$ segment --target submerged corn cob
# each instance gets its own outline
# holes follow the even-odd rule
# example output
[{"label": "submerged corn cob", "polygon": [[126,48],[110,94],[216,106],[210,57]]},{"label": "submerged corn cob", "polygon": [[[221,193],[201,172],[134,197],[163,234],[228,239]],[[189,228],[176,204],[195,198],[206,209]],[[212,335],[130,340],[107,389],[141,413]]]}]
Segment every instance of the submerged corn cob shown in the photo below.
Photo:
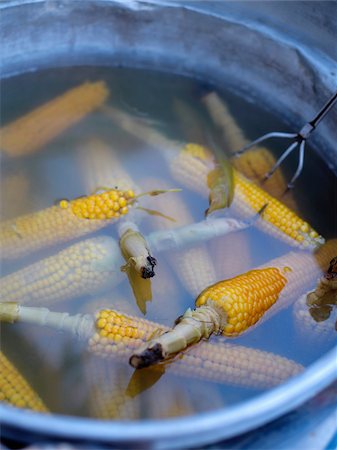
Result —
[{"label": "submerged corn cob", "polygon": [[142,368],[171,357],[190,345],[198,342],[203,338],[207,338],[213,333],[234,336],[241,334],[255,324],[264,316],[269,317],[281,308],[285,307],[296,297],[305,291],[316,276],[320,273],[322,265],[331,259],[331,254],[335,254],[337,247],[337,240],[332,240],[325,245],[314,255],[307,253],[291,253],[270,262],[265,266],[234,278],[216,283],[203,291],[196,300],[196,309],[192,311],[189,308],[179,320],[173,331],[152,339],[135,353],[130,360],[131,365],[136,368]]},{"label": "submerged corn cob", "polygon": [[127,392],[128,376],[124,367],[116,367],[116,362],[110,360],[99,358],[94,355],[90,355],[90,360],[86,363],[85,373],[89,390],[89,409],[91,417],[107,420],[109,419],[122,420],[136,420],[140,418],[141,406],[139,398],[132,396]]},{"label": "submerged corn cob", "polygon": [[19,156],[32,153],[42,148],[60,134],[79,121],[103,104],[109,94],[108,88],[104,82],[100,81],[92,83],[87,82],[66,92],[58,97],[44,104],[22,117],[7,125],[0,130],[1,147],[9,156]]},{"label": "submerged corn cob", "polygon": [[[248,142],[228,108],[224,101],[214,91],[205,95],[202,99],[202,101],[215,125],[222,131],[223,140],[229,153],[232,154],[236,151],[245,146]],[[267,173],[272,169],[276,162],[274,155],[267,148],[261,147],[256,147],[252,150],[247,150],[241,157],[232,159],[232,164],[238,171],[251,180],[259,184]],[[291,209],[296,210],[296,203],[290,191],[285,197],[284,194],[287,190],[287,183],[280,168],[273,174],[273,176],[266,180],[261,185],[271,196],[278,198],[283,198],[283,200]]]},{"label": "submerged corn cob", "polygon": [[0,278],[0,301],[33,304],[46,304],[76,297],[84,294],[93,293],[109,285],[117,284],[120,279],[120,260],[119,249],[116,243],[112,238],[102,236],[80,242],[69,247],[50,257],[41,260],[4,277]]},{"label": "submerged corn cob", "polygon": [[24,256],[31,252],[79,237],[102,228],[112,222],[103,219],[115,219],[128,213],[129,204],[133,202],[134,194],[132,190],[126,191],[120,191],[113,190],[77,199],[70,201],[62,200],[58,206],[54,206],[40,211],[0,223],[0,242],[1,256],[4,258],[16,258]]},{"label": "submerged corn cob", "polygon": [[[182,251],[172,251],[168,256],[171,266],[186,289],[191,295],[196,295],[208,285],[216,282],[216,276],[214,266],[206,247],[203,243]],[[156,228],[156,230],[168,230],[172,229],[193,223],[193,219],[182,200],[176,196],[174,197],[166,196],[162,198],[161,206],[167,215],[176,219],[176,222],[169,221],[162,218],[154,217],[151,222]],[[159,180],[150,180],[151,184],[155,183],[155,185],[165,189],[165,185]],[[151,238],[148,240],[151,242]]]},{"label": "submerged corn cob", "polygon": [[[234,198],[231,207],[232,210],[243,218],[247,218],[258,212],[266,205],[261,220],[257,222],[256,226],[263,231],[284,241],[290,245],[304,247],[315,247],[322,244],[324,240],[310,225],[299,217],[291,210],[278,200],[270,195],[261,188],[246,178],[236,170],[233,170],[234,192]],[[210,151],[199,146],[199,156],[195,157],[197,149],[186,146],[178,157],[173,160],[172,165],[173,175],[183,183],[187,187],[204,195],[208,195],[207,180],[211,162],[208,156]]]},{"label": "submerged corn cob", "polygon": [[13,365],[1,351],[0,354],[0,401],[8,403],[15,407],[31,409],[38,412],[48,412],[46,407],[38,395]]},{"label": "submerged corn cob", "polygon": [[[168,328],[141,318],[129,316],[113,310],[101,310],[96,315],[96,319],[88,315],[81,315],[71,316],[66,313],[52,312],[45,308],[37,308],[21,306],[17,304],[2,303],[0,307],[0,321],[13,323],[22,321],[40,325],[49,326],[55,329],[69,331],[81,339],[89,340],[88,347],[89,351],[106,358],[115,358],[125,360],[138,348],[157,333],[168,332]],[[190,349],[179,358],[175,359],[171,364],[165,365],[165,372],[170,372],[190,377],[237,385],[264,389],[276,385],[297,374],[303,370],[302,366],[286,358],[267,352],[235,345],[223,343],[214,344],[207,342],[202,342],[197,346]],[[154,366],[161,370],[160,366]]]},{"label": "submerged corn cob", "polygon": [[327,343],[336,339],[337,308],[329,305],[323,305],[314,309],[307,305],[307,294],[303,294],[296,302],[293,309],[293,318],[296,330],[300,336],[307,341],[316,345],[318,344]]},{"label": "submerged corn cob", "polygon": [[310,293],[307,298],[307,304],[312,306],[326,303],[337,304],[337,257],[334,257],[330,262],[329,267],[326,273],[320,279],[316,288],[314,292]]}]

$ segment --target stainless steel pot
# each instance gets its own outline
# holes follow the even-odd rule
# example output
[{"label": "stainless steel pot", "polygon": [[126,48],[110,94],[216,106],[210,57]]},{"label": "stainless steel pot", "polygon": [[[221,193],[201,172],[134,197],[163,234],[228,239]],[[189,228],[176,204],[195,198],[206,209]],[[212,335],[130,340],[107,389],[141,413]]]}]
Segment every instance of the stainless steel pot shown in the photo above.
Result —
[{"label": "stainless steel pot", "polygon": [[[102,0],[72,1],[14,0],[1,2],[2,76],[45,67],[80,64],[119,65],[156,68],[191,75],[222,85],[230,86],[251,98],[278,112],[290,122],[300,126],[316,112],[337,86],[337,2],[225,2],[200,1],[196,2],[136,0],[122,1]],[[52,415],[45,416],[0,405],[3,434],[21,436],[23,440],[54,438],[68,441],[106,443],[122,448],[170,448],[204,444],[227,438],[252,429],[286,413],[313,396],[337,378],[337,346],[301,374],[283,385],[239,405],[215,412],[177,419],[126,423],[101,421]],[[317,130],[312,141],[316,150],[337,174],[337,109],[335,108]]]}]

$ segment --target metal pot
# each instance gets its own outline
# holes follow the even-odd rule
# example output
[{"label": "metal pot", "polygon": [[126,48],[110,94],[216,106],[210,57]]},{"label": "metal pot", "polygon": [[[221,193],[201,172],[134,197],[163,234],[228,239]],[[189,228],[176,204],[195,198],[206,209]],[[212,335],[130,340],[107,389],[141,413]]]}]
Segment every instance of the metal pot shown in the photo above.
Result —
[{"label": "metal pot", "polygon": [[[82,64],[117,65],[160,68],[164,70],[186,74],[231,87],[279,113],[293,124],[300,126],[316,112],[337,86],[337,21],[337,4],[333,2],[224,2],[200,1],[196,2],[133,0],[120,2],[109,0],[66,1],[50,0],[14,0],[1,2],[2,76],[48,67]],[[298,406],[319,392],[337,378],[336,347],[298,376],[270,391],[233,407],[215,412],[177,419],[127,423],[102,421],[53,415],[45,416],[0,405],[3,435],[20,434],[23,441],[51,438],[79,442],[93,442],[133,448],[170,448],[204,444],[234,436],[266,423]],[[335,108],[320,126],[312,139],[313,146],[337,174],[337,109]]]}]

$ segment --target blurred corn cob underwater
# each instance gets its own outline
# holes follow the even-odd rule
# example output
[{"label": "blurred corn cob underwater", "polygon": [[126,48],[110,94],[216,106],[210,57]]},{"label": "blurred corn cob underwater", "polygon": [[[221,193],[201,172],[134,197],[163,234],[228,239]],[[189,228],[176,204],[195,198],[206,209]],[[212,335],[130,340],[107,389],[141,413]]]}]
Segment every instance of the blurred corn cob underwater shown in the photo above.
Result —
[{"label": "blurred corn cob underwater", "polygon": [[10,156],[17,157],[33,153],[41,149],[60,134],[83,119],[86,116],[103,104],[109,95],[109,91],[106,85],[102,80],[97,82],[87,82],[66,92],[58,97],[40,106],[34,110],[0,129],[1,147],[4,152]]},{"label": "blurred corn cob underwater", "polygon": [[141,402],[139,397],[130,395],[127,391],[128,375],[125,366],[120,365],[116,367],[116,362],[111,360],[100,358],[94,355],[88,355],[87,359],[84,364],[85,376],[89,394],[89,412],[91,417],[106,420],[139,420],[141,417]]},{"label": "blurred corn cob underwater", "polygon": [[148,366],[169,358],[191,345],[196,343],[214,333],[230,337],[239,335],[248,330],[262,318],[266,319],[288,305],[300,295],[307,290],[336,252],[337,248],[337,239],[328,242],[314,254],[303,252],[294,252],[273,260],[261,267],[231,279],[219,282],[205,289],[197,298],[195,310],[188,309],[183,316],[179,318],[175,327],[171,332],[152,339],[134,353],[130,360],[131,365],[136,368],[140,368]]},{"label": "blurred corn cob underwater", "polygon": [[10,302],[15,301],[25,304],[49,304],[77,297],[86,294],[95,293],[107,286],[116,285],[122,278],[120,271],[120,254],[118,246],[115,240],[106,236],[100,236],[74,244],[54,255],[39,261],[4,277],[0,278],[0,295],[1,301]]},{"label": "blurred corn cob underwater", "polygon": [[336,329],[337,317],[337,307],[332,307],[329,305],[323,305],[315,307],[314,308],[307,305],[307,294],[303,294],[295,303],[293,309],[293,321],[297,334],[306,342],[316,346],[336,341],[336,335],[337,327]]},{"label": "blurred corn cob underwater", "polygon": [[[216,281],[216,275],[212,260],[204,244],[196,245],[186,250],[169,252],[168,258],[170,265],[185,288],[192,296],[196,295],[207,286]],[[173,197],[165,196],[162,200],[161,206],[167,215],[174,218],[175,222],[169,221],[158,217],[154,217],[151,222],[152,226],[157,230],[168,230],[192,224],[194,220],[189,212],[185,203],[177,196]],[[146,181],[146,183],[159,186],[163,189],[167,188],[165,184],[160,180],[151,179]]]},{"label": "blurred corn cob underwater", "polygon": [[23,168],[7,175],[0,177],[0,190],[1,194],[0,201],[0,217],[7,217],[5,218],[15,217],[24,213],[30,208],[31,204],[30,193],[31,195],[31,182],[25,169]]},{"label": "blurred corn cob underwater", "polygon": [[[231,162],[235,168],[246,177],[258,184],[272,196],[278,199],[282,198],[282,200],[292,211],[297,211],[297,206],[291,190],[284,195],[287,190],[287,182],[280,168],[267,180],[263,181],[263,177],[272,169],[277,160],[268,148],[258,146],[253,149],[246,152],[238,158],[233,158]],[[226,104],[215,91],[204,94],[201,100],[214,124],[222,132],[222,136],[226,151],[232,156],[238,149],[243,147],[249,142],[245,137],[243,132],[230,112]]]},{"label": "blurred corn cob underwater", "polygon": [[[107,236],[88,239],[72,245],[49,257],[40,260],[6,276],[0,278],[0,301],[16,301],[24,303],[35,304],[46,302],[55,302],[78,297],[84,294],[94,294],[103,289],[117,285],[123,278],[121,271],[123,261],[120,249],[116,240]],[[230,219],[219,219],[197,223],[187,227],[176,228],[174,235],[161,232],[154,232],[149,234],[144,241],[149,243],[155,252],[160,252],[178,248],[182,249],[186,246],[224,234],[249,226],[249,222],[242,222]],[[187,266],[187,270],[192,273],[192,279],[188,282],[193,283],[193,268],[188,259],[182,258],[182,269]],[[127,230],[132,225],[126,222]],[[193,288],[197,294],[198,285]],[[188,253],[194,249],[187,249]],[[184,254],[177,251],[177,255]],[[199,284],[199,288],[206,284]],[[202,260],[199,270],[201,270]],[[204,282],[202,280],[195,283]]]},{"label": "blurred corn cob underwater", "polygon": [[[113,310],[102,310],[96,313],[96,317],[79,314],[71,316],[67,313],[52,312],[45,308],[29,307],[19,305],[15,303],[1,303],[0,308],[0,321],[12,323],[19,322],[26,322],[36,325],[51,327],[55,329],[69,332],[82,340],[88,341],[88,351],[104,358],[111,358],[126,361],[135,350],[155,334],[168,331],[168,328],[141,318],[129,316]],[[290,377],[299,373],[303,370],[302,366],[286,358],[267,352],[235,345],[224,343],[213,344],[208,342],[202,342],[165,366],[165,371],[172,373],[189,377],[242,386],[263,389],[280,384]],[[155,366],[159,371],[163,370],[161,365]]]},{"label": "blurred corn cob underwater", "polygon": [[25,379],[18,371],[15,367],[1,351],[0,354],[0,376],[1,380],[0,387],[0,401],[19,408],[26,408],[34,411],[47,413],[49,411],[42,400]]},{"label": "blurred corn cob underwater", "polygon": [[[308,248],[315,248],[323,243],[324,239],[306,222],[285,205],[248,179],[237,170],[233,168],[234,196],[231,211],[243,218],[250,217],[267,205],[266,209],[263,215],[263,220],[257,222],[256,226],[263,231],[293,246]],[[103,111],[119,126],[132,135],[158,149],[169,162],[173,178],[187,188],[204,196],[209,196],[208,177],[215,169],[214,158],[210,150],[200,145],[178,143],[170,140],[140,120],[114,108],[103,107]]]}]

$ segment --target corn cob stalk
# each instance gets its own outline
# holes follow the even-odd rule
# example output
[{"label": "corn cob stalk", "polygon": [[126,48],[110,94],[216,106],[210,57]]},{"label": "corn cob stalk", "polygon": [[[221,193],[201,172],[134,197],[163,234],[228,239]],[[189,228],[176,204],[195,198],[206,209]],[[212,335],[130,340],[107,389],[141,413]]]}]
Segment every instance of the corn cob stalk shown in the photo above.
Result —
[{"label": "corn cob stalk", "polygon": [[[173,251],[168,256],[171,266],[186,289],[191,295],[196,295],[208,285],[214,283],[216,280],[215,270],[212,261],[205,245],[201,244],[188,249],[184,251]],[[187,209],[185,204],[177,196],[173,197],[165,196],[162,200],[161,206],[169,216],[174,218],[178,215],[177,221],[173,222],[155,217],[152,223],[157,229],[166,231],[174,228],[188,225],[193,223],[193,218]],[[162,188],[166,186],[159,180],[149,180],[148,183],[155,183]],[[152,246],[152,237],[148,241]],[[165,243],[165,239],[162,241]]]},{"label": "corn cob stalk", "polygon": [[330,262],[328,270],[321,278],[314,292],[308,294],[307,299],[307,304],[312,306],[327,303],[333,303],[337,305],[337,257],[334,257]]},{"label": "corn cob stalk", "polygon": [[41,149],[56,137],[78,122],[101,105],[102,105],[107,98],[109,94],[108,88],[104,82],[100,81],[92,83],[87,82],[66,92],[58,97],[44,104],[22,117],[7,125],[0,130],[1,148],[9,155],[15,157],[33,153]]},{"label": "corn cob stalk", "polygon": [[198,342],[214,333],[230,337],[240,335],[255,324],[264,316],[269,317],[280,309],[286,307],[294,297],[300,295],[320,272],[320,266],[331,259],[331,254],[335,254],[337,247],[337,239],[329,242],[316,253],[315,257],[308,253],[292,253],[274,260],[267,265],[231,279],[219,282],[204,290],[197,298],[195,310],[188,309],[183,316],[178,319],[178,323],[172,331],[151,340],[135,352],[130,359],[131,365],[136,368],[142,368],[171,357],[189,346]]},{"label": "corn cob stalk", "polygon": [[[2,303],[0,307],[0,321],[13,323],[18,322],[27,322],[38,325],[49,326],[55,329],[69,332],[81,339],[88,340],[88,347],[89,351],[106,358],[126,359],[139,347],[151,338],[156,333],[169,332],[168,328],[141,318],[131,317],[113,310],[102,310],[97,313],[95,318],[89,315],[79,315],[71,316],[67,313],[52,312],[45,308],[28,307],[16,304]],[[271,353],[235,345],[224,343],[213,344],[208,342],[202,342],[198,345],[170,364],[165,366],[165,372],[170,372],[190,377],[224,383],[230,383],[235,385],[265,389],[279,384],[302,371],[303,367],[295,362]]]},{"label": "corn cob stalk", "polygon": [[117,284],[120,280],[120,272],[119,268],[120,258],[118,246],[112,238],[102,236],[83,241],[73,245],[50,257],[41,260],[0,279],[0,295],[1,301],[10,302],[16,301],[25,304],[51,303],[98,291],[110,285]]},{"label": "corn cob stalk", "polygon": [[[296,211],[296,203],[290,191],[284,198],[284,194],[287,190],[287,183],[280,168],[275,172],[273,176],[261,183],[264,176],[272,169],[276,162],[274,155],[267,148],[261,147],[256,147],[252,150],[249,150],[239,157],[232,160],[232,163],[236,170],[265,189],[271,196],[278,198],[282,198],[288,207]],[[205,95],[202,99],[202,101],[215,125],[222,131],[223,140],[229,153],[232,154],[236,151],[245,146],[248,142],[228,108],[224,101],[214,91]]]},{"label": "corn cob stalk", "polygon": [[307,294],[304,294],[295,302],[293,312],[293,318],[296,330],[306,341],[317,345],[330,342],[335,340],[336,336],[337,308],[332,308],[331,305],[324,305],[313,307],[307,305]]},{"label": "corn cob stalk", "polygon": [[[251,217],[251,215],[260,211],[263,206],[268,205],[262,220],[258,222],[257,227],[263,231],[280,239],[293,246],[306,247],[316,247],[324,242],[323,238],[304,221],[281,202],[247,179],[239,171],[234,170],[235,191],[233,205],[233,210],[244,217]],[[214,169],[214,162],[212,153],[208,149],[196,144],[183,145],[169,140],[160,133],[152,129],[140,121],[122,112],[109,107],[103,107],[105,112],[116,124],[129,133],[159,149],[169,161],[172,174],[175,179],[190,189],[204,196],[209,196],[207,180],[210,171]]]},{"label": "corn cob stalk", "polygon": [[39,412],[48,412],[46,407],[38,395],[13,365],[1,351],[0,353],[0,376],[1,380],[0,391],[0,401],[11,404],[12,406],[30,409]]},{"label": "corn cob stalk", "polygon": [[141,407],[139,398],[131,396],[126,392],[127,384],[127,375],[124,367],[116,367],[115,361],[99,358],[89,354],[90,358],[86,365],[86,371],[85,371],[87,382],[89,386],[89,409],[91,417],[107,420],[111,419],[124,420],[135,420],[140,419]]}]

